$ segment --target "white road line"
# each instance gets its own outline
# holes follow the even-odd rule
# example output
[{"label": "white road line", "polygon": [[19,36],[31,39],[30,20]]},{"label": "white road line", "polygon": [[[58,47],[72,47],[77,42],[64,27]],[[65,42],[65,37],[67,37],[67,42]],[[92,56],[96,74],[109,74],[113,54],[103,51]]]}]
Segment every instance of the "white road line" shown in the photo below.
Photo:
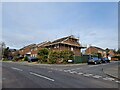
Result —
[{"label": "white road line", "polygon": [[80,72],[77,74],[81,75],[84,74]]},{"label": "white road line", "polygon": [[64,70],[64,72],[69,72],[66,70]]},{"label": "white road line", "polygon": [[69,72],[72,73],[78,73],[75,71],[71,71],[73,72]]},{"label": "white road line", "polygon": [[23,70],[18,68],[12,67],[11,66],[12,69],[20,71],[24,71]]},{"label": "white road line", "polygon": [[96,75],[91,77],[95,78],[99,78],[103,76]]},{"label": "white road line", "polygon": [[64,70],[64,72],[71,72],[71,70]]},{"label": "white road line", "polygon": [[107,77],[102,79],[105,80],[114,81],[116,79]]},{"label": "white road line", "polygon": [[103,80],[109,80],[107,78],[103,78]]},{"label": "white road line", "polygon": [[92,74],[82,74],[85,76],[92,76]]},{"label": "white road line", "polygon": [[115,81],[116,83],[120,83],[120,81]]},{"label": "white road line", "polygon": [[30,74],[43,78],[51,81],[55,81],[55,80],[48,77],[44,76],[31,72],[30,73]]},{"label": "white road line", "polygon": [[70,71],[72,70],[68,70],[66,71]]}]

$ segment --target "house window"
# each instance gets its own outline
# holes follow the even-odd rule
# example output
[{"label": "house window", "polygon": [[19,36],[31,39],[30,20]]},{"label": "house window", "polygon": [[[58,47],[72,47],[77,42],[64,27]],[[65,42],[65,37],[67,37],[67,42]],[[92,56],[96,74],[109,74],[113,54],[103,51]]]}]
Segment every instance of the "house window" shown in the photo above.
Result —
[{"label": "house window", "polygon": [[33,49],[36,51],[37,49],[38,48]]},{"label": "house window", "polygon": [[56,47],[59,48],[59,45]]},{"label": "house window", "polygon": [[71,51],[73,51],[73,47],[71,47]]},{"label": "house window", "polygon": [[37,54],[35,54],[35,57],[37,57]]}]

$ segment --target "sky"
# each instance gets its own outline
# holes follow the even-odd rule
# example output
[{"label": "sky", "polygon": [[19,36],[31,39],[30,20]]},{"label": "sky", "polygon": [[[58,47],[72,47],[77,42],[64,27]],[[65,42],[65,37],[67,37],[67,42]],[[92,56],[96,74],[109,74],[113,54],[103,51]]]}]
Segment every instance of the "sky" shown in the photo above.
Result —
[{"label": "sky", "polygon": [[51,41],[64,37],[71,35],[78,37],[79,37],[81,45],[90,45],[100,47],[104,49],[108,48],[113,49],[117,49],[118,47],[118,3],[116,2],[3,2],[2,5],[2,41],[4,41],[9,48],[14,48],[18,49],[23,47],[27,45],[35,43],[36,44],[46,41]]}]

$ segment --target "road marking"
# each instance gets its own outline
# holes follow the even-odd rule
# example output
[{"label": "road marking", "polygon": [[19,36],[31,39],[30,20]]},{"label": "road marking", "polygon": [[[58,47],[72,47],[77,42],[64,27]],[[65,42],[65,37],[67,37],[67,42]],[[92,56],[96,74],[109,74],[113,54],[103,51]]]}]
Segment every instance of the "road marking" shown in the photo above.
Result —
[{"label": "road marking", "polygon": [[64,70],[64,72],[69,72],[66,70]]},{"label": "road marking", "polygon": [[114,82],[120,83],[120,81],[116,81]]},{"label": "road marking", "polygon": [[72,73],[78,73],[75,71],[71,71],[73,72],[69,72]]},{"label": "road marking", "polygon": [[92,76],[92,74],[82,74],[85,76]]},{"label": "road marking", "polygon": [[103,78],[103,80],[108,80],[108,78]]},{"label": "road marking", "polygon": [[38,74],[31,72],[29,73],[31,74],[42,78],[52,81],[53,81],[55,80],[48,77]]},{"label": "road marking", "polygon": [[105,80],[114,81],[116,79],[107,77],[102,79]]},{"label": "road marking", "polygon": [[103,76],[96,75],[91,77],[95,78],[99,78]]},{"label": "road marking", "polygon": [[84,74],[80,72],[77,74],[81,75]]},{"label": "road marking", "polygon": [[71,72],[71,70],[64,70],[64,72]]},{"label": "road marking", "polygon": [[12,67],[11,66],[12,69],[20,71],[24,71],[23,70],[18,68]]}]

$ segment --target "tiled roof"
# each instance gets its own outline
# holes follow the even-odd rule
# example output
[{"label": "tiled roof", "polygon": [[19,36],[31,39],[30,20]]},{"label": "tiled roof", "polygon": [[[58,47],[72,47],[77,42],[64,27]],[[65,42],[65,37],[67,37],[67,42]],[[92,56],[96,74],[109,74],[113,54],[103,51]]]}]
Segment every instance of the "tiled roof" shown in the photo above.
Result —
[{"label": "tiled roof", "polygon": [[103,49],[95,46],[91,46],[88,48],[95,48],[101,50],[102,51],[106,51]]},{"label": "tiled roof", "polygon": [[37,45],[35,44],[31,44],[29,45],[28,45],[20,49],[21,50],[26,48],[28,47],[32,48],[30,47],[35,47]]},{"label": "tiled roof", "polygon": [[[71,38],[77,40],[78,40],[80,39],[76,38],[72,35],[70,36],[69,36],[55,40],[52,42],[44,46],[48,46],[57,44],[61,43],[59,44],[66,44],[67,45],[80,47],[82,48],[82,46],[80,46],[79,42],[74,44],[65,42],[64,41]],[[83,48],[84,48],[84,47],[83,46]]]},{"label": "tiled roof", "polygon": [[52,42],[48,41],[47,41],[37,44],[38,47],[50,44]]},{"label": "tiled roof", "polygon": [[72,35],[70,36],[64,37],[56,40],[51,43],[61,42],[69,38],[71,38],[79,40]]}]

